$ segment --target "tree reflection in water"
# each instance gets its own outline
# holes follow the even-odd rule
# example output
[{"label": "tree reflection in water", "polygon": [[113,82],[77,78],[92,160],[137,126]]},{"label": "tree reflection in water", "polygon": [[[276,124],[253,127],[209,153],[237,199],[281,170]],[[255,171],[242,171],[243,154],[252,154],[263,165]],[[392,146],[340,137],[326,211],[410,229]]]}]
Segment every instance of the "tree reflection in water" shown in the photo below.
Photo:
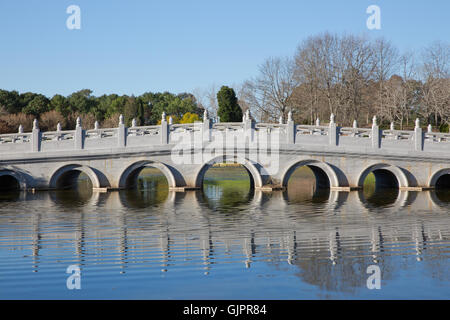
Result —
[{"label": "tree reflection in water", "polygon": [[226,167],[214,166],[207,171],[204,178],[203,189],[203,196],[210,209],[219,211],[223,213],[235,213],[240,210],[241,206],[246,205],[251,199],[253,191],[251,188],[250,176],[243,166],[239,165],[240,166],[230,166]]}]

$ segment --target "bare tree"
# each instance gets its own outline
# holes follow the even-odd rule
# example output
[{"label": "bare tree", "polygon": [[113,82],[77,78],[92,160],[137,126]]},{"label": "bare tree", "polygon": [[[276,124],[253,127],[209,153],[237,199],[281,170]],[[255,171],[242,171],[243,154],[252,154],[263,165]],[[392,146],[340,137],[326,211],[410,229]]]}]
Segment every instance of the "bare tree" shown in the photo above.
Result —
[{"label": "bare tree", "polygon": [[448,44],[440,42],[435,43],[425,49],[420,70],[415,60],[415,55],[411,53],[400,55],[396,47],[383,38],[371,40],[361,36],[324,33],[308,38],[299,45],[293,61],[289,59],[271,58],[259,67],[259,76],[244,83],[239,95],[243,108],[249,107],[259,120],[268,121],[278,120],[280,115],[285,119],[288,110],[292,109],[295,121],[302,123],[314,123],[316,118],[327,119],[332,112],[341,125],[351,125],[355,118],[360,123],[369,124],[373,115],[377,115],[383,125],[387,125],[391,122],[398,122],[400,127],[408,126],[413,118],[420,117],[426,122],[431,121],[437,125],[450,124],[450,48]]},{"label": "bare tree", "polygon": [[195,88],[192,92],[192,93],[199,108],[206,109],[208,108],[208,105],[206,101],[206,90],[205,90],[201,88]]},{"label": "bare tree", "polygon": [[304,109],[308,110],[310,124],[313,124],[316,118],[320,118],[322,116],[321,107],[323,103],[323,91],[320,85],[322,68],[324,61],[319,40],[310,38],[299,46],[295,58],[296,68],[294,74],[299,85],[294,91],[294,97],[298,111]]},{"label": "bare tree", "polygon": [[214,84],[212,84],[206,91],[205,95],[207,102],[208,110],[212,116],[217,116],[218,107],[217,98],[217,91],[218,93],[217,86]]},{"label": "bare tree", "polygon": [[[386,115],[386,109],[395,113],[395,110],[391,110],[396,106],[386,106],[385,103],[386,96],[389,95],[393,98],[398,98],[398,91],[401,86],[399,82],[395,83],[395,77],[386,88],[386,83],[392,76],[397,69],[400,61],[398,50],[388,41],[383,38],[379,38],[373,42],[374,62],[374,79],[378,85],[374,88],[377,94],[372,94],[375,111],[378,115]],[[387,112],[390,121],[394,121],[393,113]]]},{"label": "bare tree", "polygon": [[309,106],[310,112],[310,121],[312,122],[314,113],[324,113],[313,110],[318,108],[322,109],[327,106],[329,114],[339,115],[343,123],[350,123],[360,115],[360,110],[365,104],[365,90],[367,83],[373,76],[376,66],[374,62],[374,51],[369,41],[363,37],[349,36],[339,36],[326,33],[321,35],[309,38],[299,46],[295,57],[296,65],[296,77],[303,87],[301,94]]},{"label": "bare tree", "polygon": [[242,99],[249,106],[252,112],[258,116],[261,120],[272,121],[276,120],[281,116],[285,121],[290,107],[294,89],[296,88],[298,84],[294,75],[294,64],[292,60],[287,58],[268,58],[259,68],[259,76],[253,79],[246,81],[243,86],[241,92]]},{"label": "bare tree", "polygon": [[422,78],[424,82],[422,88],[422,112],[425,116],[434,118],[434,122],[436,126],[443,124],[449,124],[450,104],[450,91],[449,87],[450,71],[450,45],[442,42],[436,42],[424,49],[423,53]]}]

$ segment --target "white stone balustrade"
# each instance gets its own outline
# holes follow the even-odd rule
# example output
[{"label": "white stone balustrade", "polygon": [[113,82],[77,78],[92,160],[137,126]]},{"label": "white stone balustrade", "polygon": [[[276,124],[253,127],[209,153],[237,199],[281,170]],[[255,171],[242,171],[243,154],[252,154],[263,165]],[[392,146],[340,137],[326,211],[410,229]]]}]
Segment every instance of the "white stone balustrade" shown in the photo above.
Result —
[{"label": "white stone balustrade", "polygon": [[196,132],[206,137],[208,141],[218,132],[235,135],[237,139],[250,135],[250,142],[257,143],[260,136],[264,133],[264,140],[268,135],[277,134],[281,144],[328,146],[346,149],[367,149],[396,150],[428,152],[450,153],[450,134],[432,132],[430,125],[424,133],[418,120],[414,131],[395,130],[393,123],[388,130],[380,130],[375,116],[373,120],[372,128],[358,128],[355,120],[352,127],[340,127],[336,125],[333,114],[328,125],[319,125],[321,120],[317,119],[315,125],[300,125],[293,122],[291,113],[289,113],[287,123],[282,123],[282,117],[278,123],[253,123],[248,112],[243,115],[243,122],[230,123],[216,122],[210,122],[207,113],[203,114],[204,121],[193,124],[173,124],[171,120],[166,121],[166,114],[161,115],[161,125],[143,126],[137,126],[134,118],[131,127],[127,128],[124,123],[123,115],[118,119],[119,124],[117,128],[100,128],[97,121],[94,129],[85,130],[82,126],[81,119],[77,119],[77,124],[75,130],[62,130],[59,124],[57,131],[41,132],[37,120],[33,124],[33,129],[31,133],[23,133],[23,127],[19,128],[19,133],[6,134],[0,135],[0,151],[8,153],[31,152],[104,149],[117,147],[122,148],[130,146],[163,145],[177,143],[184,134],[192,135],[191,140],[195,139]]}]

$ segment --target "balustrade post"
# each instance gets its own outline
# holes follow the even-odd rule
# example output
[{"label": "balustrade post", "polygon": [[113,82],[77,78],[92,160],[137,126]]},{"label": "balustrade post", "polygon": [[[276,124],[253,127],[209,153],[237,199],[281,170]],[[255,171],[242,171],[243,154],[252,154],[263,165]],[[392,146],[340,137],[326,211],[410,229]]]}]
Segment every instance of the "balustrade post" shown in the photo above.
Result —
[{"label": "balustrade post", "polygon": [[211,140],[211,128],[210,123],[211,125],[210,119],[209,119],[207,110],[205,110],[203,116],[203,120],[202,133],[203,141],[208,142],[212,141]]},{"label": "balustrade post", "polygon": [[417,151],[422,151],[423,149],[423,141],[424,139],[423,135],[423,131],[421,127],[420,126],[420,121],[417,117],[415,124],[414,135],[414,149]]},{"label": "balustrade post", "polygon": [[377,123],[377,117],[375,116],[373,117],[372,130],[372,148],[376,149],[380,148],[381,144],[381,138],[380,140],[381,134],[380,136],[380,131],[379,127]]},{"label": "balustrade post", "polygon": [[168,128],[169,128],[166,120],[166,116],[165,112],[162,113],[161,124],[161,144],[168,144]]},{"label": "balustrade post", "polygon": [[351,136],[354,137],[355,137],[357,133],[358,123],[357,125],[357,121],[356,119],[353,121],[352,132]]},{"label": "balustrade post", "polygon": [[76,150],[80,150],[84,148],[84,130],[83,130],[80,117],[78,117],[76,121],[75,138],[74,136],[75,148]]},{"label": "balustrade post", "polygon": [[120,115],[119,117],[118,136],[118,147],[125,147],[126,145],[127,132],[127,128],[125,127],[123,115]]},{"label": "balustrade post", "polygon": [[330,118],[329,129],[329,144],[333,146],[337,146],[338,144],[338,137],[337,130],[338,130],[337,126],[335,122],[335,118],[334,114],[331,114]]},{"label": "balustrade post", "polygon": [[294,144],[295,142],[295,134],[296,136],[295,128],[295,124],[292,118],[292,113],[290,110],[288,114],[287,127],[287,143],[290,144]]},{"label": "balustrade post", "polygon": [[36,118],[33,122],[32,136],[31,140],[32,142],[32,151],[35,152],[39,152],[41,148],[41,144],[42,136],[38,125],[38,121]]},{"label": "balustrade post", "polygon": [[252,143],[254,140],[254,124],[250,116],[250,111],[247,109],[246,113],[244,115],[244,129],[245,137],[249,137],[248,138],[249,143]]}]

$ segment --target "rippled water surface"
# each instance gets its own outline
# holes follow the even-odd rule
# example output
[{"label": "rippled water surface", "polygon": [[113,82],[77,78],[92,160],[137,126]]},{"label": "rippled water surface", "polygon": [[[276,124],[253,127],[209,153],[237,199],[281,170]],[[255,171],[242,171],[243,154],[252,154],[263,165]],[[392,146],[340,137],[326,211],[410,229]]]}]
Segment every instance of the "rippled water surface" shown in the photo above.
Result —
[{"label": "rippled water surface", "polygon": [[[410,192],[391,190],[377,191],[366,188],[358,192],[333,192],[315,188],[314,183],[299,174],[291,178],[287,192],[252,192],[246,173],[240,168],[214,168],[208,171],[203,191],[168,192],[166,179],[151,172],[142,174],[135,190],[105,193],[92,192],[81,183],[78,190],[54,192],[4,193],[0,196],[0,299],[109,299],[248,299],[405,298],[450,299],[450,194],[446,192]],[[66,284],[69,265],[78,265],[81,269],[81,290],[68,290]],[[381,268],[381,290],[369,290],[365,284],[369,275],[366,271],[371,264]]]}]

